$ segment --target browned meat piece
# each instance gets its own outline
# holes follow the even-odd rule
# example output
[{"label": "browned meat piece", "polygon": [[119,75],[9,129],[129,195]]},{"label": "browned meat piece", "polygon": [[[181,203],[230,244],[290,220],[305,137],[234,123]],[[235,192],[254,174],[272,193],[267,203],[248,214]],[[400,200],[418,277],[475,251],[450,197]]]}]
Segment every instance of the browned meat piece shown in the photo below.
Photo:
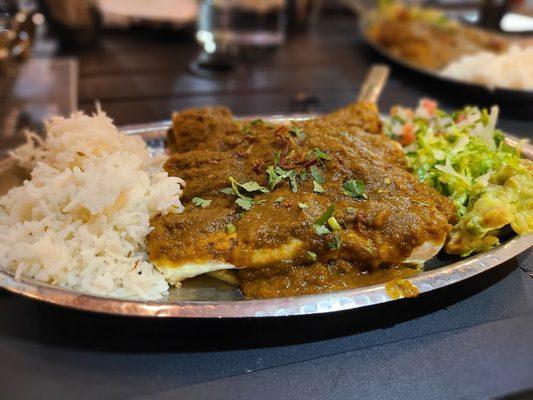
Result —
[{"label": "browned meat piece", "polygon": [[[186,207],[184,213],[155,217],[151,222],[155,229],[148,237],[150,258],[155,265],[165,270],[215,261],[240,268],[241,288],[249,297],[268,297],[317,292],[361,285],[369,282],[368,273],[383,277],[399,275],[397,266],[409,258],[419,259],[412,252],[427,243],[438,249],[451,228],[449,223],[455,216],[453,204],[428,186],[418,182],[404,167],[403,154],[396,144],[380,133],[381,126],[376,108],[362,102],[313,120],[295,123],[290,127],[255,121],[234,122],[224,109],[188,111],[174,116],[173,137],[178,149],[188,149],[173,156],[164,165],[169,174],[182,177],[187,182],[183,197]],[[236,196],[219,191],[229,186],[229,177],[242,184],[252,181],[264,187],[273,183],[266,171],[275,166],[295,175],[293,181],[287,177],[268,190],[249,192],[241,187],[239,191],[255,201],[250,210],[245,211],[235,203]],[[335,209],[333,222],[323,224],[331,233],[317,231],[316,222],[332,205]],[[344,186],[350,179],[364,184],[364,194],[349,196]],[[212,202],[204,208],[190,202],[195,196]],[[220,117],[220,130],[216,125]]]},{"label": "browned meat piece", "polygon": [[194,109],[187,110],[173,114],[173,128],[169,132],[169,143],[172,151],[176,153],[182,153],[196,149],[205,149],[225,151],[233,148],[240,143],[239,127],[234,121],[231,113],[228,109],[221,107],[212,107],[214,108]]}]

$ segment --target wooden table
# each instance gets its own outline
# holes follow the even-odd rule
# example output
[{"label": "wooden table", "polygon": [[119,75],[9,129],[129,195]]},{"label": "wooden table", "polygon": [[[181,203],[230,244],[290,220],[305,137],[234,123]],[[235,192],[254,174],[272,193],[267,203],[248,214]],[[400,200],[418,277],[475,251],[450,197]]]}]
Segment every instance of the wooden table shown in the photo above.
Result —
[{"label": "wooden table", "polygon": [[[215,321],[166,321],[104,316],[65,310],[0,292],[0,398],[104,399],[109,398],[202,399],[341,399],[422,398],[426,399],[491,398],[533,388],[533,282],[527,269],[533,266],[532,252],[511,260],[499,268],[451,288],[375,308],[319,317],[255,321],[249,320]],[[91,112],[97,99],[119,125],[167,119],[173,110],[217,104],[229,105],[238,115],[329,111],[353,101],[369,64],[382,60],[362,44],[352,17],[332,16],[323,18],[311,31],[291,34],[287,44],[278,51],[216,79],[194,75],[188,67],[198,52],[188,35],[142,31],[105,33],[99,46],[88,50],[60,54],[78,57],[80,68],[79,95],[81,109]],[[436,97],[445,107],[459,107],[470,100],[466,95],[396,67],[380,103],[384,110],[396,103],[414,105],[420,96]],[[503,118],[502,127],[522,136],[532,135],[529,115]],[[503,106],[504,114],[511,115],[514,107]]]}]

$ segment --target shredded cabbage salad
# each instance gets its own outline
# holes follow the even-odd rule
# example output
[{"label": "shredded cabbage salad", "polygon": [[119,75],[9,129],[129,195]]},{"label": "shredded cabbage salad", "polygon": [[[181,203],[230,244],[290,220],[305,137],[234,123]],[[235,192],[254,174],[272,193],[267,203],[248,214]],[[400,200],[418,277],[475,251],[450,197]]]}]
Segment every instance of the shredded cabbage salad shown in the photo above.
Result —
[{"label": "shredded cabbage salad", "polygon": [[529,234],[533,232],[533,162],[520,158],[520,149],[508,146],[502,132],[496,128],[498,108],[493,106],[490,110],[468,107],[449,113],[440,110],[434,101],[423,99],[415,110],[401,107],[394,107],[384,125],[385,133],[402,144],[411,170],[419,180],[428,184],[453,200],[460,220],[453,228],[445,248],[448,253],[465,256],[488,249],[499,244],[499,237],[510,228],[518,234]]}]

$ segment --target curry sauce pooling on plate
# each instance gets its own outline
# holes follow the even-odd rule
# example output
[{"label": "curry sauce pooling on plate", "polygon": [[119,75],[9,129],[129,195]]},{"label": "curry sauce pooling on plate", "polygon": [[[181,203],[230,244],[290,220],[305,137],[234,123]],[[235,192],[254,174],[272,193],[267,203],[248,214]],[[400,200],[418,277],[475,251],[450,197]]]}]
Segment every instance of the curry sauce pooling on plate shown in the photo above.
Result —
[{"label": "curry sauce pooling on plate", "polygon": [[377,283],[415,273],[404,264],[423,262],[438,252],[455,219],[455,209],[450,201],[425,184],[420,183],[407,171],[402,148],[383,134],[379,114],[373,104],[357,103],[319,118],[282,125],[260,120],[238,121],[224,108],[193,109],[174,114],[168,138],[172,155],[164,165],[169,174],[183,178],[186,184],[182,198],[184,213],[155,216],[150,222],[154,228],[148,238],[150,260],[173,282],[211,271],[236,268],[237,282],[244,295],[252,299],[326,292]]}]

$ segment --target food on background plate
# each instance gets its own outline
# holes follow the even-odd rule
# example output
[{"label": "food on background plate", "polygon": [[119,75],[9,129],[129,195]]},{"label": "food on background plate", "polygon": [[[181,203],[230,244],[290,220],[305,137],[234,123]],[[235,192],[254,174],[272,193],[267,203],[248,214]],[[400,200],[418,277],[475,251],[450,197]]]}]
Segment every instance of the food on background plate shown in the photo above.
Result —
[{"label": "food on background plate", "polygon": [[148,236],[150,260],[172,282],[210,271],[237,268],[241,291],[248,297],[261,298],[324,292],[371,284],[415,273],[404,264],[419,264],[434,256],[441,248],[456,216],[452,202],[428,186],[420,182],[406,170],[406,161],[400,146],[383,134],[379,115],[374,105],[358,103],[319,118],[282,125],[261,120],[238,121],[224,108],[194,109],[175,114],[168,140],[173,153],[164,166],[169,175],[182,177],[186,182],[182,199],[186,209],[180,214],[171,213],[151,218],[154,229]]},{"label": "food on background plate", "polygon": [[422,100],[416,109],[394,107],[389,118],[385,122],[384,133],[403,144],[409,167],[420,180],[435,188],[454,202],[459,220],[450,233],[445,249],[449,253],[465,256],[486,250],[499,244],[499,237],[507,233],[509,228],[518,234],[525,235],[533,232],[533,161],[520,158],[520,148],[513,148],[506,143],[503,133],[497,129],[498,107],[492,107],[490,111],[469,107],[450,113],[438,109],[437,104],[430,100]]},{"label": "food on background plate", "polygon": [[442,11],[430,8],[410,7],[398,2],[387,2],[376,9],[368,18],[368,25],[365,29],[369,40],[383,49],[391,55],[406,62],[414,67],[427,70],[443,77],[484,86],[489,89],[502,88],[527,91],[533,89],[533,47],[530,42],[516,37],[506,37],[500,34],[475,27],[466,26],[450,18]]},{"label": "food on background plate", "polygon": [[499,54],[487,51],[480,52],[470,55],[466,55],[447,65],[441,72],[443,76],[466,81],[480,84],[490,88],[498,87],[525,90],[533,90],[533,46],[522,48],[517,46],[513,46],[506,51]]},{"label": "food on background plate", "polygon": [[77,114],[68,119],[54,118],[47,124],[47,136],[44,140],[32,134],[26,144],[13,152],[12,156],[32,173],[22,186],[16,187],[0,198],[0,258],[2,265],[15,273],[16,277],[25,276],[56,285],[98,295],[152,299],[159,299],[169,291],[164,276],[148,262],[145,251],[145,238],[150,230],[150,217],[159,214],[179,212],[183,209],[179,199],[183,182],[178,178],[170,176],[161,169],[162,159],[150,157],[147,147],[140,137],[128,136],[118,131],[109,118],[100,112],[93,117]]},{"label": "food on background plate", "polygon": [[482,51],[489,51],[497,54],[507,49],[509,42],[500,35],[477,28],[465,26],[447,17],[445,13],[436,9],[415,7],[409,7],[399,2],[388,2],[377,10],[368,32],[371,39],[376,43],[391,52],[394,56],[430,70],[439,70],[461,57]]}]

